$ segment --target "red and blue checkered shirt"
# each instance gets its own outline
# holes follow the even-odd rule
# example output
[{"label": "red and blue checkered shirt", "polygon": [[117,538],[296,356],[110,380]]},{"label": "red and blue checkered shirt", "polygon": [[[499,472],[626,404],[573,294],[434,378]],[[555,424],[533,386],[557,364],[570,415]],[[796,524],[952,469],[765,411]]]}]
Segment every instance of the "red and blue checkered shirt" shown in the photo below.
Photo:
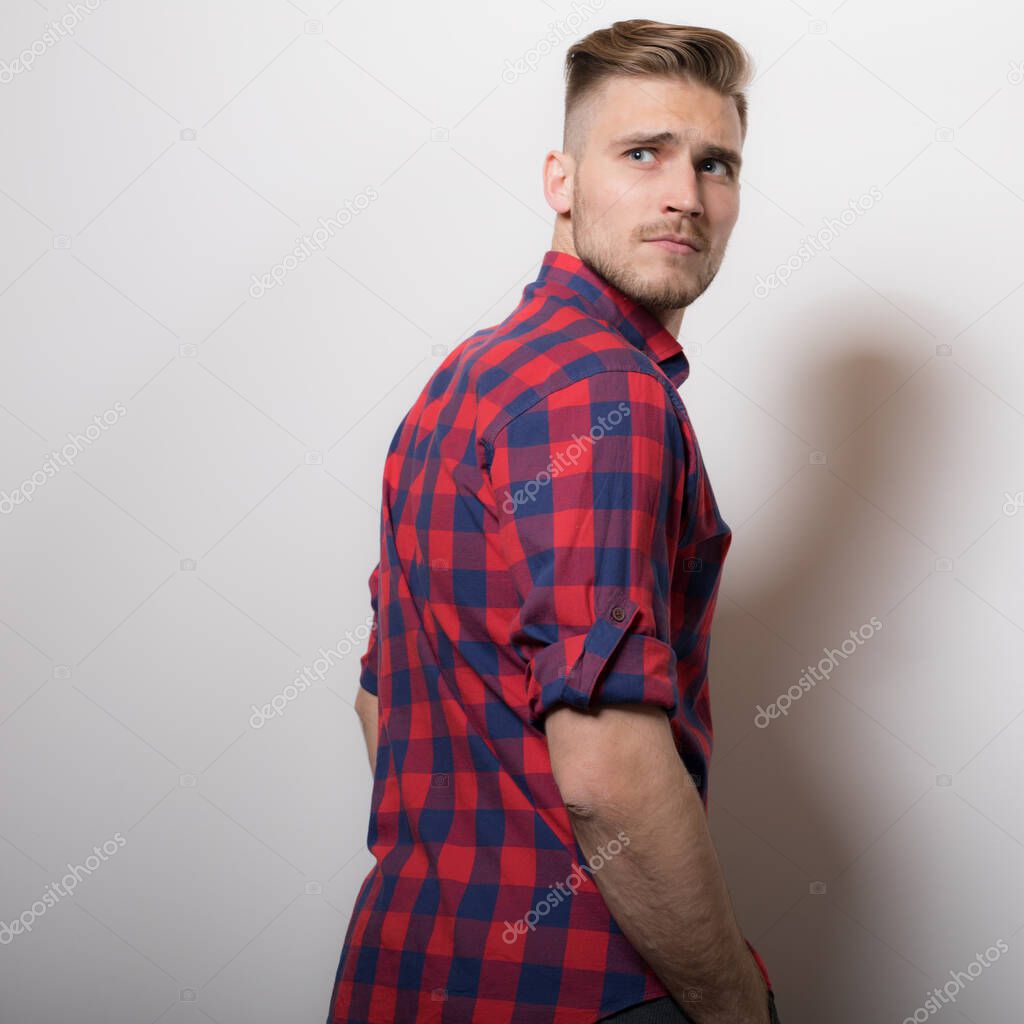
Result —
[{"label": "red and blue checkered shirt", "polygon": [[[665,708],[680,755],[707,808],[712,732],[707,672],[711,623],[731,531],[719,513],[689,419],[677,390],[690,371],[682,347],[660,322],[572,255],[551,250],[507,320],[473,334],[447,355],[399,426],[386,457],[382,495],[380,560],[368,579],[376,624],[361,664],[360,686],[379,697],[379,734],[367,844],[377,862],[358,890],[334,985],[328,1023],[431,1021],[502,1024],[583,1024],[668,992],[623,935],[596,886],[553,778],[543,716],[554,705],[649,704]],[[771,984],[762,959],[747,943],[767,983]]]}]

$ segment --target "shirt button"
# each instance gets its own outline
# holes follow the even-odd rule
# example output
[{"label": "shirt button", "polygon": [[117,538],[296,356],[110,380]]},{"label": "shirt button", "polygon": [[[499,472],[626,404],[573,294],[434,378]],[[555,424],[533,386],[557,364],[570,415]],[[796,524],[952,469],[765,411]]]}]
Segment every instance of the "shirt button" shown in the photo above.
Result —
[{"label": "shirt button", "polygon": [[620,606],[616,606],[611,611],[611,616],[614,621],[621,622],[625,619],[625,610]]}]

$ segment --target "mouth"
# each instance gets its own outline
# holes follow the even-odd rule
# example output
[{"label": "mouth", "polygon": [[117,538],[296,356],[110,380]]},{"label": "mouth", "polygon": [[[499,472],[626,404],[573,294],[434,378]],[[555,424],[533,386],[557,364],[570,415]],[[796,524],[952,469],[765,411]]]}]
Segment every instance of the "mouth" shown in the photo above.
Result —
[{"label": "mouth", "polygon": [[699,244],[694,240],[676,236],[667,235],[645,241],[671,252],[682,254],[689,254],[699,252],[700,248]]}]

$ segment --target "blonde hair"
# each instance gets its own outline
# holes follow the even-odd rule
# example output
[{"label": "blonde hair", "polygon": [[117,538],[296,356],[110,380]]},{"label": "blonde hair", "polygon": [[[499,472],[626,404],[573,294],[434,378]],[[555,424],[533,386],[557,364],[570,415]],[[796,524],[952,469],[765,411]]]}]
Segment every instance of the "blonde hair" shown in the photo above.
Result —
[{"label": "blonde hair", "polygon": [[744,91],[753,76],[753,63],[747,51],[732,37],[720,31],[702,27],[678,25],[643,19],[617,21],[609,27],[594,31],[570,46],[565,57],[566,88],[563,148],[577,157],[582,153],[587,131],[584,108],[602,83],[613,76],[640,76],[685,77],[704,84],[735,101],[744,139],[747,131],[747,99]]}]

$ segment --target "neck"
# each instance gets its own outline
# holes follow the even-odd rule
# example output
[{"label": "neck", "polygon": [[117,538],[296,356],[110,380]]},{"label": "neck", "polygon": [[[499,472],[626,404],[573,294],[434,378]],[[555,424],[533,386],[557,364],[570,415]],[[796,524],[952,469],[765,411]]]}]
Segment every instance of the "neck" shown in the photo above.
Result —
[{"label": "neck", "polygon": [[[665,310],[654,310],[650,311],[674,337],[678,337],[684,313],[686,307],[679,307]],[[570,235],[566,232],[556,229],[549,248],[556,251],[566,253],[575,257],[580,258],[574,247]]]},{"label": "neck", "polygon": [[684,307],[662,310],[651,310],[652,313],[673,336],[677,338],[680,330],[684,312]]}]

